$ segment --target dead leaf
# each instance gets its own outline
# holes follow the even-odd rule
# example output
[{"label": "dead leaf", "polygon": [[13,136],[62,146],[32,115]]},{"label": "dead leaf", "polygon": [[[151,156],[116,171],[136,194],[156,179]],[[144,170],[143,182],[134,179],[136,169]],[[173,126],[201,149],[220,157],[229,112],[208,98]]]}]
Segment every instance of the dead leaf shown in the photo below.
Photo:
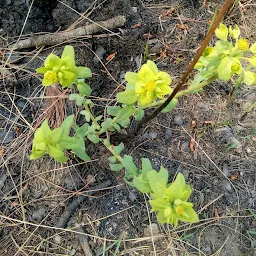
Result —
[{"label": "dead leaf", "polygon": [[189,146],[192,153],[193,151],[194,153],[195,147],[195,140],[192,138],[191,138]]},{"label": "dead leaf", "polygon": [[6,151],[6,147],[2,145],[0,148],[0,156],[3,156],[4,155]]},{"label": "dead leaf", "polygon": [[170,8],[169,10],[160,15],[160,17],[166,17],[173,13],[175,10],[175,8]]},{"label": "dead leaf", "polygon": [[135,29],[141,27],[143,25],[141,24],[137,23],[139,24],[135,24],[135,25],[131,27],[131,29]]},{"label": "dead leaf", "polygon": [[107,56],[106,61],[108,61],[108,62],[112,60],[114,57],[115,59],[116,53],[117,52],[113,53]]},{"label": "dead leaf", "polygon": [[191,127],[193,130],[196,126],[196,123],[193,119],[191,122]]},{"label": "dead leaf", "polygon": [[181,24],[176,24],[176,27],[183,30],[188,30],[188,26]]},{"label": "dead leaf", "polygon": [[164,49],[161,53],[162,58],[166,58],[167,56],[167,52],[166,54],[167,49]]},{"label": "dead leaf", "polygon": [[96,181],[95,176],[94,176],[90,174],[88,174],[86,178],[86,183],[87,185],[92,184]]},{"label": "dead leaf", "polygon": [[216,207],[214,210],[214,214],[217,219],[218,222],[220,217],[219,215],[218,210]]},{"label": "dead leaf", "polygon": [[238,172],[236,172],[231,176],[231,180],[235,181],[236,180],[237,180],[239,176]]}]

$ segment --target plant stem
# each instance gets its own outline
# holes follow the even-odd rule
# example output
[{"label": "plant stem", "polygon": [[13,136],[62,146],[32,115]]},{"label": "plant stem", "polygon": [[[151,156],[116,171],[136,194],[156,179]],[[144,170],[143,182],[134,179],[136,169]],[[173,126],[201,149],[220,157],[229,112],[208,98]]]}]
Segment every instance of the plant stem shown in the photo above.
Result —
[{"label": "plant stem", "polygon": [[98,126],[99,126],[99,125],[95,118],[91,112],[91,111],[87,103],[84,103],[85,110],[90,113],[90,117],[94,124]]},{"label": "plant stem", "polygon": [[136,130],[135,128],[134,134],[137,134],[139,130],[143,127],[166,107],[176,95],[180,89],[181,89],[187,78],[192,71],[194,67],[203,53],[205,49],[208,45],[216,29],[223,18],[226,12],[234,1],[235,0],[225,0],[225,1],[217,16],[215,18],[213,23],[212,23],[210,28],[205,38],[202,43],[201,47],[198,50],[193,60],[189,65],[186,72],[183,75],[178,84],[172,93],[167,100],[150,115],[142,119],[142,121],[138,124]]},{"label": "plant stem", "polygon": [[215,76],[205,81],[199,83],[187,88],[186,90],[183,90],[177,93],[175,97],[177,98],[185,95],[188,94],[192,93],[202,88],[211,83],[217,79],[217,76]]}]

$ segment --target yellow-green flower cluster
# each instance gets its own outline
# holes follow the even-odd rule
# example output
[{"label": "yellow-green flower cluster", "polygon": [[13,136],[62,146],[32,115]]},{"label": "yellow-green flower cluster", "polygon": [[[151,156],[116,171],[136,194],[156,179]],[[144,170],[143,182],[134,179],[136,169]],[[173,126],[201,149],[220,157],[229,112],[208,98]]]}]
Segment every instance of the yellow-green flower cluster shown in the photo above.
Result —
[{"label": "yellow-green flower cluster", "polygon": [[[256,84],[256,76],[254,72],[250,71],[251,67],[247,68],[243,68],[242,64],[242,60],[248,61],[251,66],[254,67],[256,66],[255,60],[254,60],[256,52],[256,43],[250,46],[249,41],[245,38],[240,38],[240,30],[237,25],[233,28],[231,27],[227,28],[222,22],[219,27],[215,31],[215,36],[219,39],[216,43],[214,47],[207,47],[201,58],[199,60],[195,67],[195,68],[199,70],[200,72],[197,77],[200,77],[201,81],[209,79],[213,77],[217,77],[223,81],[229,81],[234,74],[238,75],[243,77],[243,82],[248,85]],[[248,52],[255,55],[250,58],[243,55]],[[229,35],[231,40],[228,40]],[[232,40],[235,42],[234,46]]]},{"label": "yellow-green flower cluster", "polygon": [[73,83],[77,82],[77,79],[83,78],[87,78],[92,76],[91,70],[86,67],[77,67],[75,63],[75,54],[73,46],[65,46],[64,50],[62,54],[61,58],[54,54],[49,54],[44,62],[44,66],[37,69],[36,71],[41,74],[45,74],[42,82],[43,86],[49,86],[55,84],[59,82],[63,87],[71,87]]},{"label": "yellow-green flower cluster", "polygon": [[170,75],[165,72],[159,71],[155,63],[149,60],[146,64],[142,65],[138,73],[132,72],[126,72],[125,78],[128,83],[126,91],[118,94],[117,98],[119,102],[128,104],[132,104],[137,101],[139,105],[144,106],[150,104],[155,100],[164,96],[172,92],[170,85],[172,81]]},{"label": "yellow-green flower cluster", "polygon": [[[192,192],[192,190],[189,185],[186,184],[184,176],[180,172],[176,178],[174,182],[167,186],[167,180],[164,185],[162,180],[161,184],[162,186],[156,185],[150,187],[154,190],[151,194],[152,200],[149,201],[153,212],[158,212],[157,218],[160,223],[167,223],[172,224],[176,227],[179,221],[187,222],[191,223],[195,223],[199,221],[198,215],[193,208],[193,203],[187,202]],[[154,182],[157,184],[158,180],[155,179],[154,181],[149,179],[150,183]]]}]

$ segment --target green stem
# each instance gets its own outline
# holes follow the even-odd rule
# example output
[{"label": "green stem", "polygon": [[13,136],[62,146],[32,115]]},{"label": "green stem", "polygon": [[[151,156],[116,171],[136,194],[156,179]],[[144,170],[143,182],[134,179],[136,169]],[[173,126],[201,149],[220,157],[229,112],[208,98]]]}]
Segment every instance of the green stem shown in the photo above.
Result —
[{"label": "green stem", "polygon": [[91,111],[87,103],[84,103],[85,110],[90,113],[90,117],[94,124],[98,126],[99,126],[98,122],[96,120],[91,112]]},{"label": "green stem", "polygon": [[115,153],[113,148],[108,139],[101,139],[102,142],[106,147],[112,154],[112,155],[116,157],[120,163],[124,165],[123,160],[123,158],[119,155]]},{"label": "green stem", "polygon": [[211,83],[217,79],[217,76],[215,76],[207,80],[194,85],[189,87],[185,90],[183,90],[177,93],[175,97],[178,97],[176,98],[183,96],[187,94],[190,94],[202,88]]}]

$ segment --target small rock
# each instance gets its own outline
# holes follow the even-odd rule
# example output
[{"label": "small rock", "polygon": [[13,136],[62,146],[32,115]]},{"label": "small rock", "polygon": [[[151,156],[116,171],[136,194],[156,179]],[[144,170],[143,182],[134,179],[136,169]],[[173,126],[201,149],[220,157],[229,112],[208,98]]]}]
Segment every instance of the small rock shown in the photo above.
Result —
[{"label": "small rock", "polygon": [[179,126],[183,125],[184,121],[182,117],[177,115],[177,116],[174,117],[174,124],[179,125]]},{"label": "small rock", "polygon": [[7,143],[11,142],[14,138],[15,135],[13,131],[0,130],[0,143]]},{"label": "small rock", "polygon": [[131,7],[131,12],[136,13],[137,13],[138,9],[138,7]]},{"label": "small rock", "polygon": [[228,178],[230,176],[230,172],[229,171],[228,166],[225,162],[223,165],[223,172]]},{"label": "small rock", "polygon": [[224,185],[223,183],[225,189],[229,192],[232,192],[233,190],[230,182],[228,181],[224,181]]},{"label": "small rock", "polygon": [[133,202],[137,199],[137,195],[133,192],[132,191],[128,194],[130,195],[128,196],[131,201]]},{"label": "small rock", "polygon": [[62,240],[61,236],[60,235],[56,235],[54,238],[55,243],[57,244],[61,244]]},{"label": "small rock", "polygon": [[202,103],[201,101],[197,103],[197,105],[199,108],[206,109],[206,110],[209,109],[209,106],[203,102]]},{"label": "small rock", "polygon": [[21,59],[21,55],[17,53],[12,53],[11,55],[9,54],[5,57],[8,59],[8,63],[18,63]]},{"label": "small rock", "polygon": [[172,136],[172,130],[170,129],[166,129],[165,132],[165,140],[169,140]]},{"label": "small rock", "polygon": [[135,57],[135,61],[137,69],[139,69],[141,65],[141,59],[140,55],[139,55]]},{"label": "small rock", "polygon": [[249,148],[246,149],[246,150],[248,154],[251,154],[252,152],[253,151]]},{"label": "small rock", "polygon": [[157,132],[151,131],[153,132],[149,132],[148,135],[148,137],[151,139],[156,139],[158,135]]},{"label": "small rock", "polygon": [[40,221],[46,216],[46,210],[44,208],[40,208],[40,209],[34,212],[31,217],[33,220]]},{"label": "small rock", "polygon": [[0,191],[2,189],[6,180],[8,176],[5,174],[4,174],[0,176]]},{"label": "small rock", "polygon": [[144,229],[144,236],[147,237],[151,237],[153,236],[154,238],[155,243],[158,240],[163,238],[158,237],[154,237],[159,235],[159,229],[157,224],[156,223],[152,223],[152,224],[148,226],[145,228]]},{"label": "small rock", "polygon": [[187,140],[186,142],[182,143],[181,148],[182,151],[186,152],[190,152],[189,143]]},{"label": "small rock", "polygon": [[106,51],[100,44],[98,47],[99,48],[97,48],[95,53],[96,55],[93,59],[94,66],[95,65],[97,66],[98,65],[100,61],[98,60],[102,60]]}]

